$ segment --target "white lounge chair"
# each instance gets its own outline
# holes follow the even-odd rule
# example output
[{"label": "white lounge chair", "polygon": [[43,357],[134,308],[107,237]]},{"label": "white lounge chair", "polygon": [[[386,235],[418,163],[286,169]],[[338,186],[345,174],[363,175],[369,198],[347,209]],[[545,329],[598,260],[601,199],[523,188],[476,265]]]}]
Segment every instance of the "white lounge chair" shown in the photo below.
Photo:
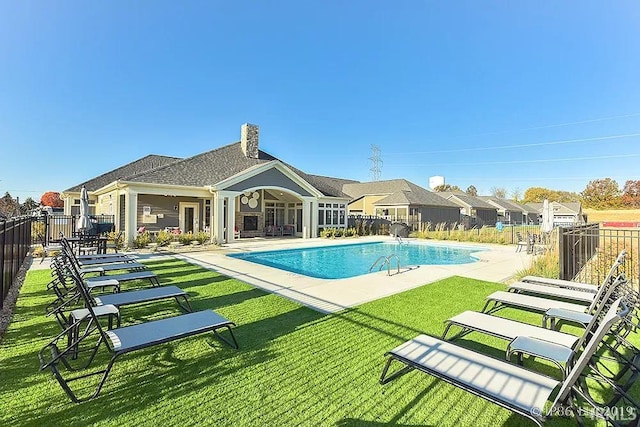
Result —
[{"label": "white lounge chair", "polygon": [[[535,283],[548,286],[572,289],[589,292],[596,293],[600,286],[592,284],[567,280],[548,278],[537,276],[528,275],[519,280],[523,282]],[[618,274],[619,267],[624,265],[627,251],[623,249],[619,254],[616,260],[603,280],[603,284],[607,283],[615,278]]]},{"label": "white lounge chair", "polygon": [[[618,299],[603,319],[593,336],[570,369],[566,378],[560,381],[524,368],[428,335],[420,335],[385,353],[388,358],[380,378],[380,383],[385,384],[413,370],[418,370],[439,379],[523,416],[542,426],[546,419],[558,413],[560,408],[569,408],[578,414],[577,401],[581,399],[594,408],[593,413],[605,418],[612,416],[590,399],[578,380],[590,370],[589,363],[600,343],[611,328],[616,323],[625,315],[628,308],[624,307],[622,314],[617,314]],[[393,361],[404,365],[393,373],[388,372]],[[545,411],[548,402],[552,402],[550,408]],[[616,426],[617,420],[608,420]]]}]

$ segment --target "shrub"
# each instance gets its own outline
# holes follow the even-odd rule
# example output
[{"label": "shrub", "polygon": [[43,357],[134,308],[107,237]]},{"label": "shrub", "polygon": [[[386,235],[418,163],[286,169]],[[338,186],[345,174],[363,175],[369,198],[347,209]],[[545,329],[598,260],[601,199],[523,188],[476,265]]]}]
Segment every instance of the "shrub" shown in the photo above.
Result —
[{"label": "shrub", "polygon": [[151,244],[151,238],[150,233],[146,231],[137,235],[135,238],[133,242],[134,247],[137,248],[145,248],[150,242]]},{"label": "shrub", "polygon": [[187,233],[183,233],[178,235],[178,240],[181,244],[186,245],[188,245],[195,240],[193,233],[189,232]]},{"label": "shrub", "polygon": [[163,230],[159,231],[155,239],[155,243],[157,243],[159,247],[160,246],[165,246],[169,244],[170,242],[174,240],[174,236],[173,234]]},{"label": "shrub", "polygon": [[202,244],[208,243],[210,241],[210,237],[209,233],[208,233],[201,231],[195,235],[195,240]]}]

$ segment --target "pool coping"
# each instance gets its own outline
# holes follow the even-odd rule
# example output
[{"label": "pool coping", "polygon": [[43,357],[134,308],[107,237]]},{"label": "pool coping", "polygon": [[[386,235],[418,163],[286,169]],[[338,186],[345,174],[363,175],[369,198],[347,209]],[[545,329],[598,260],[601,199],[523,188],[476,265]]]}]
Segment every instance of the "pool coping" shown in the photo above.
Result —
[{"label": "pool coping", "polygon": [[[285,271],[236,258],[225,256],[230,253],[288,249],[349,244],[369,242],[385,242],[396,241],[391,237],[382,237],[360,237],[356,239],[297,239],[293,238],[275,239],[270,238],[241,240],[224,245],[217,250],[176,254],[175,257],[245,282],[264,290],[280,295],[324,313],[331,313],[339,311],[453,276],[459,276],[494,282],[508,282],[514,274],[528,267],[533,257],[529,254],[515,251],[514,246],[467,242],[460,242],[429,240],[429,244],[456,246],[469,248],[476,247],[480,250],[473,253],[480,261],[467,264],[416,266],[412,268],[402,267],[399,274],[387,275],[387,270],[344,279],[325,279],[315,278]],[[410,241],[415,239],[404,239]]]}]

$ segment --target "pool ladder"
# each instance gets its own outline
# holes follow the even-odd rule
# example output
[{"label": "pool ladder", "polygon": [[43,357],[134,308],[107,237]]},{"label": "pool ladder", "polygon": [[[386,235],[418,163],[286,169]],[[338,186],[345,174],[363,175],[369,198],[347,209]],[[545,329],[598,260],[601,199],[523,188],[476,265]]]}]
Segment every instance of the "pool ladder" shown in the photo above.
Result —
[{"label": "pool ladder", "polygon": [[388,256],[380,256],[372,265],[369,270],[369,274],[373,269],[374,267],[380,263],[379,271],[381,271],[386,265],[388,274],[389,277],[391,275],[390,271],[391,267],[391,260],[394,259],[397,261],[397,273],[401,272],[400,271],[400,259],[396,254],[392,254]]}]

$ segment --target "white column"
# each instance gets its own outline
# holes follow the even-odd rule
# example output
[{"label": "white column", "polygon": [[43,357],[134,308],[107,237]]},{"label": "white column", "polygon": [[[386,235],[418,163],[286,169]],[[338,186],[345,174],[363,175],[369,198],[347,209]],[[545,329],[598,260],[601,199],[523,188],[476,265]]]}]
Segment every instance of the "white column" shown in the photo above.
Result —
[{"label": "white column", "polygon": [[319,229],[318,220],[318,205],[317,200],[315,200],[310,204],[311,214],[311,237],[313,238],[317,238],[318,236],[318,227]]},{"label": "white column", "polygon": [[128,189],[125,193],[125,228],[124,233],[127,246],[133,246],[133,240],[135,239],[137,230],[137,206],[138,194],[134,191]]},{"label": "white column", "polygon": [[226,242],[234,242],[235,212],[235,199],[236,199],[235,195],[228,195],[227,202],[227,213]]},{"label": "white column", "polygon": [[212,205],[212,210],[215,210],[213,226],[213,233],[216,240],[216,243],[220,244],[224,242],[224,199],[223,195],[217,192],[214,197],[214,205]]},{"label": "white column", "polygon": [[311,224],[312,226],[311,215],[311,201],[307,198],[303,198],[303,223],[302,228],[303,240],[308,238],[312,235]]},{"label": "white column", "polygon": [[213,236],[214,237],[215,236],[214,231],[214,222],[215,214],[216,200],[214,196],[212,196],[210,200],[210,209],[209,228],[210,242],[214,242]]}]

